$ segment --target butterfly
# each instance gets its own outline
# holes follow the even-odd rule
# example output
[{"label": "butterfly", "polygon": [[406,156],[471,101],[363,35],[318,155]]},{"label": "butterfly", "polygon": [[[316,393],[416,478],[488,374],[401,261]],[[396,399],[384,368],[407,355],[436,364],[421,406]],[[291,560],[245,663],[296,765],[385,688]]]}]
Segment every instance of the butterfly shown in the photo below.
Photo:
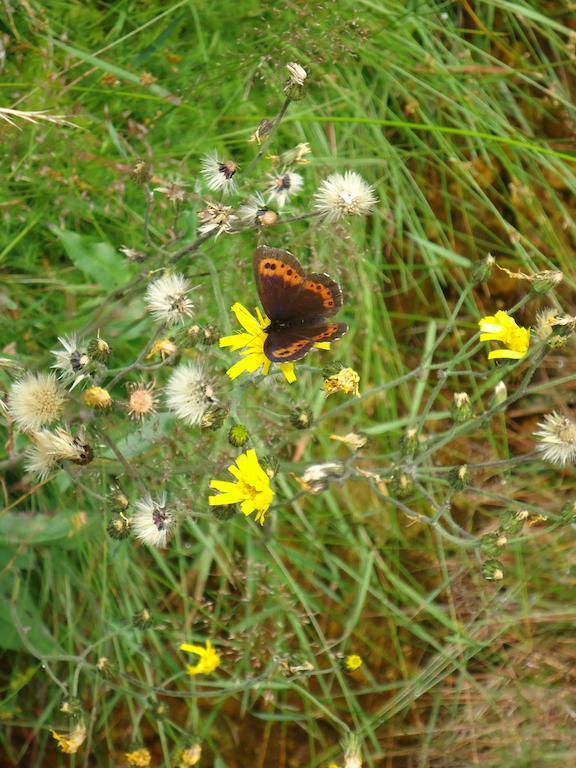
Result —
[{"label": "butterfly", "polygon": [[342,291],[337,282],[325,274],[315,273],[306,274],[297,258],[285,250],[260,245],[254,253],[254,271],[258,293],[266,314],[272,323],[266,328],[267,337],[264,344],[264,353],[269,360],[277,363],[288,362],[300,359],[318,342],[328,342],[340,338],[348,329],[347,324],[328,321],[343,305]]}]

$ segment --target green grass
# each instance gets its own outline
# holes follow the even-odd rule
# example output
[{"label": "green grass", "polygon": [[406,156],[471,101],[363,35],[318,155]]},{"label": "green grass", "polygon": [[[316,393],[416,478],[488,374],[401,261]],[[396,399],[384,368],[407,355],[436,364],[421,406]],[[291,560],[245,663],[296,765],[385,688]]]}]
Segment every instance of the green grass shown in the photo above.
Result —
[{"label": "green grass", "polygon": [[[0,87],[0,105],[66,116],[76,126],[0,124],[6,150],[0,205],[1,386],[6,392],[21,369],[47,370],[61,334],[99,332],[113,347],[110,370],[121,371],[140,355],[157,330],[141,299],[149,276],[195,239],[200,158],[215,148],[238,160],[240,177],[258,150],[248,139],[262,118],[273,118],[282,104],[286,62],[298,60],[310,71],[307,96],[291,104],[268,149],[275,154],[307,140],[312,149],[294,214],[307,211],[319,182],[330,173],[354,169],[374,185],[379,201],[374,216],[326,227],[313,218],[272,227],[263,240],[296,253],[307,266],[337,276],[347,297],[340,318],[351,326],[343,340],[297,364],[298,382],[225,377],[235,353],[213,346],[185,350],[184,358],[205,362],[230,419],[217,433],[186,427],[159,407],[159,413],[140,429],[119,405],[109,415],[89,413],[76,390],[65,421],[75,427],[84,421],[97,457],[92,464],[55,473],[44,485],[26,473],[21,458],[29,439],[2,420],[3,507],[0,522],[1,766],[120,766],[130,745],[146,745],[156,766],[178,766],[177,751],[201,742],[203,767],[342,766],[349,737],[359,739],[365,766],[537,768],[574,762],[570,675],[573,666],[572,527],[561,523],[560,509],[574,498],[573,470],[548,467],[533,455],[536,424],[553,409],[568,413],[575,382],[573,344],[543,355],[535,342],[527,360],[496,367],[475,335],[479,317],[516,306],[518,323],[533,327],[538,310],[550,305],[574,314],[574,111],[570,91],[576,57],[567,4],[488,1],[476,4],[370,2],[242,3],[26,2],[4,12],[0,25],[7,56]],[[235,301],[257,305],[251,262],[259,237],[253,230],[208,240],[177,264],[195,285],[196,323],[230,334],[238,327],[229,309]],[[222,477],[238,452],[225,439],[232,418],[247,426],[258,455],[276,456],[275,501],[263,528],[242,515],[219,522],[207,505],[209,479]],[[112,540],[105,531],[112,512],[106,495],[116,477],[133,503],[144,490],[167,493],[182,521],[166,551]],[[146,243],[146,195],[128,176],[138,158],[150,161],[156,186],[180,178],[192,195],[178,215],[178,238],[173,238],[174,210],[157,192]],[[527,509],[532,524],[512,536],[501,553],[504,581],[485,581],[479,537],[497,528],[506,511]],[[487,282],[471,285],[471,266],[489,253],[512,272],[562,271],[565,280],[556,292],[542,298],[497,270]],[[73,720],[59,710],[66,696],[79,699],[89,738],[74,758],[58,753],[49,729],[66,732]],[[219,670],[205,677],[187,677],[179,643],[212,640],[223,658]],[[322,368],[336,359],[360,372],[361,398],[322,395]],[[319,495],[306,494],[296,480],[311,463],[345,461],[348,476]],[[468,391],[477,418],[456,426],[450,416],[453,393]],[[307,432],[293,429],[288,416],[296,405],[311,407],[317,420]],[[460,492],[449,485],[449,468],[469,464],[472,484]],[[356,454],[329,437],[353,432],[365,435],[368,444]],[[244,182],[243,192],[262,187],[271,161],[264,158]],[[492,409],[492,389],[500,379],[508,384],[508,402]],[[148,254],[143,264],[130,264],[117,250],[123,245]],[[352,675],[343,668],[342,655],[360,653],[365,664]],[[406,453],[401,440],[412,426],[419,431],[418,448]],[[172,369],[165,365],[144,375],[162,388]],[[133,617],[146,608],[153,618],[149,628],[136,627]],[[116,401],[125,401],[128,374],[111,391]],[[97,670],[102,656],[113,664],[109,675]]]}]

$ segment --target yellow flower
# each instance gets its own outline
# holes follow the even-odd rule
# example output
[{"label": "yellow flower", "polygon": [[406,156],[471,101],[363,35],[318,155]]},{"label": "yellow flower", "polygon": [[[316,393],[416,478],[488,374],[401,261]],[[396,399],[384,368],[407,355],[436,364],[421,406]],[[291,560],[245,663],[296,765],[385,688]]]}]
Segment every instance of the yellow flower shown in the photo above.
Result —
[{"label": "yellow flower", "polygon": [[483,317],[479,322],[480,332],[480,341],[499,341],[503,343],[505,348],[491,351],[488,356],[489,359],[514,359],[518,360],[524,357],[528,350],[530,342],[530,329],[518,326],[514,319],[502,311],[497,311],[495,315]]},{"label": "yellow flower", "polygon": [[[268,376],[272,363],[264,353],[264,345],[268,334],[264,331],[270,324],[270,320],[255,307],[256,317],[249,312],[243,305],[237,302],[231,308],[237,319],[246,332],[242,332],[220,338],[219,343],[220,347],[230,347],[234,351],[240,350],[241,359],[227,370],[227,375],[233,380],[244,372],[253,373],[261,367],[263,376]],[[295,367],[293,362],[277,363],[287,382],[291,383],[296,380]],[[329,343],[321,342],[314,345],[320,349],[329,349]]]},{"label": "yellow flower", "polygon": [[356,671],[363,663],[363,659],[358,654],[352,654],[347,656],[344,658],[346,669],[351,672]]},{"label": "yellow flower", "polygon": [[359,374],[351,368],[343,368],[337,373],[325,379],[323,386],[327,396],[336,392],[341,391],[347,394],[353,394],[358,397],[360,396],[358,384],[360,380]]},{"label": "yellow flower", "polygon": [[259,463],[254,448],[237,457],[236,464],[228,467],[228,471],[236,478],[236,482],[215,480],[210,481],[210,487],[221,493],[209,497],[209,505],[229,505],[240,503],[240,508],[245,517],[256,511],[256,521],[263,525],[266,513],[272,502],[274,494],[270,486],[270,479]]},{"label": "yellow flower", "polygon": [[125,753],[125,758],[129,766],[133,766],[135,768],[148,768],[151,764],[151,753],[145,748],[140,748]]},{"label": "yellow flower", "polygon": [[85,740],[86,736],[86,726],[82,723],[78,723],[69,734],[60,734],[53,730],[51,730],[51,735],[58,743],[59,750],[67,754],[76,754],[78,750]]},{"label": "yellow flower", "polygon": [[93,386],[86,390],[83,395],[83,400],[87,406],[98,409],[105,409],[111,406],[112,399],[109,393],[106,389],[97,386]]},{"label": "yellow flower", "polygon": [[215,670],[221,663],[220,657],[209,640],[207,640],[205,648],[197,645],[183,643],[179,647],[180,650],[190,653],[196,654],[199,658],[198,662],[194,665],[187,665],[187,672],[189,675],[208,674]]}]

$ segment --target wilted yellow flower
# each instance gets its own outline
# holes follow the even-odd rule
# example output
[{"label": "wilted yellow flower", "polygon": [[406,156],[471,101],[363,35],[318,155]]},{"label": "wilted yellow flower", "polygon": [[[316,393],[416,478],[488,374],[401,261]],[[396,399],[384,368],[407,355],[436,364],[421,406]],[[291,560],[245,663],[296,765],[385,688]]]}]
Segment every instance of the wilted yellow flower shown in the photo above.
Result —
[{"label": "wilted yellow flower", "polygon": [[78,723],[69,734],[60,734],[53,730],[51,730],[52,737],[57,741],[60,751],[67,754],[76,754],[86,738],[86,726],[82,723]]},{"label": "wilted yellow flower", "polygon": [[347,670],[352,672],[358,669],[363,663],[363,659],[359,655],[355,654],[347,655],[344,660],[345,664]]},{"label": "wilted yellow flower", "polygon": [[151,764],[151,755],[147,748],[139,748],[141,749],[132,750],[125,753],[125,758],[129,766],[133,766],[135,768],[148,768]]},{"label": "wilted yellow flower", "polygon": [[210,640],[206,640],[206,648],[198,645],[184,643],[179,646],[180,650],[197,655],[199,659],[195,665],[187,665],[187,672],[189,675],[208,674],[212,672],[220,665],[221,661],[220,655],[215,650]]},{"label": "wilted yellow flower", "polygon": [[83,395],[83,399],[86,405],[92,408],[103,409],[110,407],[112,399],[109,393],[106,389],[97,386],[93,386],[86,390]]},{"label": "wilted yellow flower", "polygon": [[177,347],[175,343],[168,338],[157,340],[153,345],[149,353],[147,354],[146,359],[150,359],[158,355],[163,360],[173,355],[177,352]]},{"label": "wilted yellow flower", "polygon": [[360,396],[358,384],[360,380],[359,374],[351,368],[343,368],[337,373],[325,379],[323,386],[327,396],[336,392],[341,391],[347,394],[353,394],[358,397]]},{"label": "wilted yellow flower", "polygon": [[485,316],[479,322],[480,332],[480,341],[500,341],[504,345],[503,349],[494,350],[489,353],[488,359],[522,359],[527,353],[530,342],[530,329],[519,326],[506,312],[497,311],[494,316]]},{"label": "wilted yellow flower", "polygon": [[270,479],[259,463],[254,449],[250,449],[245,453],[238,456],[236,463],[228,467],[228,471],[236,478],[236,482],[215,480],[210,481],[210,487],[218,491],[217,495],[209,496],[209,505],[229,505],[240,503],[240,508],[243,514],[247,516],[256,511],[256,522],[264,523],[265,515],[271,504],[274,494],[270,485]]}]

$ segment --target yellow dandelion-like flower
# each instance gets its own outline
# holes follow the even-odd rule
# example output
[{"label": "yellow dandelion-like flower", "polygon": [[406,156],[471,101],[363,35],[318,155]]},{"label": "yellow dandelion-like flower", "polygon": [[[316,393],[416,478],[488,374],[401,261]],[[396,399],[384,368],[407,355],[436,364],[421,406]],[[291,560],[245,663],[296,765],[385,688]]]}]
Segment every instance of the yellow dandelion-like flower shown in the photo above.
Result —
[{"label": "yellow dandelion-like flower", "polygon": [[[269,374],[272,363],[264,353],[264,345],[268,335],[265,330],[270,324],[270,320],[256,308],[256,317],[240,303],[236,302],[231,308],[241,326],[245,329],[245,333],[240,332],[232,335],[220,338],[219,343],[220,347],[229,347],[234,351],[240,351],[241,359],[227,370],[227,375],[233,380],[244,372],[253,373],[261,367],[264,377]],[[292,383],[296,380],[295,365],[291,362],[277,364],[288,383]],[[330,345],[326,342],[321,342],[314,345],[317,349],[329,349]]]},{"label": "yellow dandelion-like flower", "polygon": [[59,750],[66,754],[76,754],[86,738],[86,726],[82,723],[78,723],[69,734],[61,734],[51,729],[51,736],[57,741]]},{"label": "yellow dandelion-like flower", "polygon": [[140,748],[125,753],[125,758],[128,765],[137,768],[148,768],[151,764],[151,755],[148,749],[144,748]]},{"label": "yellow dandelion-like flower", "polygon": [[[264,353],[264,344],[268,335],[264,329],[270,325],[270,320],[256,308],[256,318],[240,303],[236,302],[231,308],[239,323],[247,331],[220,338],[219,343],[220,347],[229,347],[234,351],[240,350],[241,359],[227,370],[227,375],[233,380],[244,372],[253,373],[261,367],[264,376],[269,374],[272,363]],[[289,362],[277,364],[286,379],[289,383],[295,382],[296,378],[294,363]]]},{"label": "yellow dandelion-like flower", "polygon": [[240,503],[240,508],[245,517],[256,511],[256,521],[263,525],[266,513],[272,502],[274,495],[270,485],[270,479],[259,463],[254,449],[250,449],[245,453],[238,456],[235,463],[228,467],[228,471],[236,478],[236,482],[215,480],[210,481],[210,487],[218,491],[217,495],[209,496],[209,505],[229,505]]},{"label": "yellow dandelion-like flower", "polygon": [[215,650],[210,640],[206,640],[206,647],[197,645],[184,643],[179,646],[180,650],[197,655],[199,658],[195,665],[187,665],[187,671],[188,675],[208,674],[214,671],[220,665],[221,661],[220,655]]},{"label": "yellow dandelion-like flower", "polygon": [[83,395],[83,399],[86,405],[89,407],[97,409],[105,409],[110,407],[112,403],[112,398],[107,390],[98,386],[93,386],[86,390]]},{"label": "yellow dandelion-like flower", "polygon": [[361,667],[363,663],[362,657],[356,654],[353,654],[346,656],[344,660],[346,669],[351,672],[355,671]]},{"label": "yellow dandelion-like flower", "polygon": [[325,392],[327,396],[340,391],[346,394],[353,394],[360,398],[359,387],[360,376],[353,368],[343,368],[335,374],[325,379],[323,386]]},{"label": "yellow dandelion-like flower", "polygon": [[494,316],[485,316],[479,322],[480,332],[480,341],[498,341],[505,345],[503,349],[494,350],[489,353],[488,359],[510,359],[521,360],[527,353],[530,342],[530,329],[518,326],[514,319],[505,312],[498,310]]}]

